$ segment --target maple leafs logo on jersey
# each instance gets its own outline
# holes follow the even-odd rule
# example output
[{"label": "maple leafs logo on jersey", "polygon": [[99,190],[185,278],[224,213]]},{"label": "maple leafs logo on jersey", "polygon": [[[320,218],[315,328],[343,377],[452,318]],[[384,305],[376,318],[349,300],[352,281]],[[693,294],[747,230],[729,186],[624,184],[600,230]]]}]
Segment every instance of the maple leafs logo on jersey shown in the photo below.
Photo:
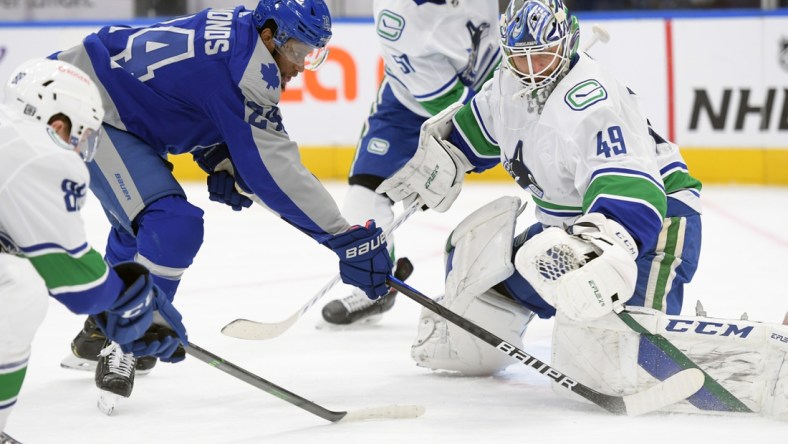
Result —
[{"label": "maple leafs logo on jersey", "polygon": [[538,198],[542,198],[544,193],[542,189],[538,185],[533,175],[523,161],[523,141],[519,140],[515,149],[514,154],[512,159],[506,158],[503,163],[504,168],[515,181],[524,189],[528,190]]},{"label": "maple leafs logo on jersey", "polygon": [[280,86],[279,70],[275,63],[270,63],[266,64],[261,64],[261,68],[260,71],[262,76],[262,80],[267,82],[266,89],[278,89]]}]

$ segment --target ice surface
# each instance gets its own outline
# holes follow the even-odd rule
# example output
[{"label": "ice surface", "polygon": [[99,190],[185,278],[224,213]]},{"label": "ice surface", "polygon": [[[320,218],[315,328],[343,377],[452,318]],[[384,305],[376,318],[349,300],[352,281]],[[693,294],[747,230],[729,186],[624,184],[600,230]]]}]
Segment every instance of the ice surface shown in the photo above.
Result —
[{"label": "ice surface", "polygon": [[[420,306],[401,296],[392,311],[377,325],[363,330],[339,331],[316,330],[321,303],[311,309],[291,330],[271,341],[244,341],[221,336],[219,329],[237,316],[269,322],[285,319],[310,298],[337,272],[335,255],[259,207],[238,213],[209,200],[202,184],[186,186],[190,199],[206,210],[206,239],[194,265],[186,272],[175,303],[184,314],[191,342],[331,410],[352,410],[392,404],[422,404],[428,409],[422,418],[332,424],[192,358],[175,365],[159,364],[150,375],[137,377],[132,398],[121,400],[111,418],[96,409],[97,393],[91,373],[60,369],[59,364],[83,321],[52,299],[47,317],[37,335],[25,385],[5,431],[26,444],[75,443],[416,443],[577,442],[650,444],[681,441],[785,443],[788,424],[755,416],[724,417],[654,414],[636,418],[614,417],[597,407],[561,398],[552,392],[545,377],[521,365],[494,377],[468,378],[433,373],[417,367],[408,355]],[[781,322],[788,307],[788,288],[783,281],[788,260],[788,188],[709,186],[705,188],[704,246],[698,275],[686,291],[685,314],[693,313],[696,300],[701,299],[711,317],[739,317],[745,310],[751,320]],[[446,236],[463,217],[482,204],[504,193],[529,198],[513,185],[468,184],[450,212],[416,214],[397,231],[397,252],[412,259],[416,269],[408,283],[430,296],[437,296],[442,290],[442,249]],[[525,350],[545,360],[549,359],[551,321],[535,320],[527,332]],[[107,226],[97,201],[91,199],[84,211],[91,241],[102,252]],[[344,198],[345,184],[326,184],[339,202]],[[325,302],[349,291],[340,285],[324,298]],[[520,219],[521,228],[533,221],[532,207]]]}]

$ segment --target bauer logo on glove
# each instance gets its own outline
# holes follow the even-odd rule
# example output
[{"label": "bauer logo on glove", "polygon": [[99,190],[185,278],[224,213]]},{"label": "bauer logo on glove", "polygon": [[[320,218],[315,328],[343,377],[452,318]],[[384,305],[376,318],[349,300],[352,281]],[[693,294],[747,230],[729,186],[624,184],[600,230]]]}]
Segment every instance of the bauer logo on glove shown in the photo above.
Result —
[{"label": "bauer logo on glove", "polygon": [[386,239],[385,234],[381,232],[379,236],[359,245],[351,247],[346,250],[346,259],[352,259],[366,254],[377,249],[382,245],[386,245]]}]

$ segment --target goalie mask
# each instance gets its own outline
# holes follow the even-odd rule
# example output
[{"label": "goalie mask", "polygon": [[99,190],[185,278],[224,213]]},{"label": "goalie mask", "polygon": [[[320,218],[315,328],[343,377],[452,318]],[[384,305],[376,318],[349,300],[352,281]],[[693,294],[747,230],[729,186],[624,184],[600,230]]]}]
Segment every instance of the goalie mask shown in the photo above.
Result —
[{"label": "goalie mask", "polygon": [[101,133],[101,128],[104,111],[99,91],[92,79],[84,72],[72,65],[60,61],[45,59],[34,59],[22,64],[14,71],[4,89],[4,104],[12,108],[27,118],[46,124],[56,115],[61,114],[67,117],[71,125],[68,143],[78,151],[84,161],[89,162],[93,159]]},{"label": "goalie mask", "polygon": [[579,42],[579,26],[575,17],[571,15],[561,0],[512,0],[501,18],[501,47],[504,53],[505,66],[517,79],[527,92],[534,92],[549,86],[561,78],[568,69],[572,57],[576,54]]},{"label": "goalie mask", "polygon": [[267,20],[273,20],[277,28],[274,34],[274,43],[277,50],[293,63],[308,70],[316,70],[326,60],[328,52],[326,46],[332,35],[331,28],[331,19],[329,9],[323,0],[261,0],[253,13],[253,20],[257,28],[261,29]]}]

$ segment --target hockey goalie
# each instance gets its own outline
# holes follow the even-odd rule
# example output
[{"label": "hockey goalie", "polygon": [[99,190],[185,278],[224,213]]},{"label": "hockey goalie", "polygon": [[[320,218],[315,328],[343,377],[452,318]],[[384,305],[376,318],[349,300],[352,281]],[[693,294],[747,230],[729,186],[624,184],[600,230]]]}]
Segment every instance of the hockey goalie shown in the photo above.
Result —
[{"label": "hockey goalie", "polygon": [[[737,319],[721,319],[698,316],[668,315],[659,310],[624,304],[628,298],[619,295],[633,293],[637,264],[614,239],[627,236],[609,223],[607,233],[570,234],[560,228],[550,228],[530,236],[533,227],[513,239],[516,218],[521,210],[519,198],[502,197],[479,209],[457,226],[447,242],[445,295],[439,300],[442,305],[520,348],[528,325],[535,316],[543,318],[555,317],[552,344],[552,365],[581,383],[602,393],[629,395],[639,392],[687,368],[698,368],[706,374],[703,387],[684,401],[664,408],[668,412],[723,414],[738,412],[751,412],[784,420],[788,419],[788,326]],[[448,370],[476,376],[489,375],[504,369],[516,361],[429,310],[423,309],[411,355],[418,365],[435,370]],[[584,398],[554,384],[554,392],[580,400]],[[606,261],[621,261],[620,269],[616,272]],[[535,304],[534,292],[547,304]],[[631,274],[630,287],[621,276]],[[575,225],[575,233],[585,230]]]},{"label": "hockey goalie", "polygon": [[[509,197],[499,198],[470,215],[453,231],[446,245],[446,280],[442,305],[518,347],[532,317],[555,318],[551,360],[556,368],[599,392],[624,395],[640,392],[685,369],[698,368],[704,372],[704,385],[685,400],[664,408],[669,411],[721,413],[752,412],[788,420],[786,351],[788,326],[735,320],[680,316],[684,302],[684,285],[690,282],[698,266],[701,244],[701,182],[692,176],[677,146],[659,135],[641,110],[637,95],[579,47],[580,25],[561,0],[511,0],[500,22],[502,66],[467,105],[452,105],[423,123],[417,150],[413,158],[377,188],[395,201],[417,198],[426,206],[440,212],[448,210],[460,192],[465,174],[480,172],[500,164],[533,199],[537,222],[515,237],[515,222],[520,200]],[[514,360],[429,311],[423,311],[411,355],[421,366],[473,375],[488,375],[509,366]]]}]

